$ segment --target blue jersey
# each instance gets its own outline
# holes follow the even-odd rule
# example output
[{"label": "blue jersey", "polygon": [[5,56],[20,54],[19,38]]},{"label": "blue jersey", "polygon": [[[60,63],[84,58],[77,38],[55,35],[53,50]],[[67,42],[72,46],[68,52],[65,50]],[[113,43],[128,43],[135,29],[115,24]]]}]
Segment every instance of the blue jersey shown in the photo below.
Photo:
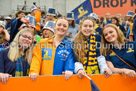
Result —
[{"label": "blue jersey", "polygon": [[107,54],[106,59],[108,61],[113,62],[111,63],[115,66],[113,67],[120,68],[126,68],[134,70],[135,69],[133,69],[126,64],[118,58],[115,54],[116,52],[117,55],[127,62],[127,63],[136,68],[136,42],[129,42],[124,45],[123,46],[121,50],[120,50],[117,48],[113,47],[112,49],[115,53],[114,54],[112,51]]},{"label": "blue jersey", "polygon": [[58,75],[62,74],[62,72],[67,70],[73,72],[74,72],[74,66],[73,55],[72,51],[73,52],[71,47],[71,43],[70,43],[65,40],[64,40],[59,44],[57,48],[54,45],[53,38],[49,38],[51,39],[41,39],[36,45],[33,52],[33,57],[30,69],[30,74],[35,73],[42,75]]}]

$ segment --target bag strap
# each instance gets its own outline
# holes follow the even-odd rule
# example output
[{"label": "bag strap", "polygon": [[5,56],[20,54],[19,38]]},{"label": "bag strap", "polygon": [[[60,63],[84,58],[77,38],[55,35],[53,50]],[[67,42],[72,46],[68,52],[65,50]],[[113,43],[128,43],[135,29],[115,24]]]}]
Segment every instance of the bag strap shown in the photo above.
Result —
[{"label": "bag strap", "polygon": [[127,62],[120,57],[112,50],[111,50],[118,58],[130,67],[134,69],[136,72],[136,68],[127,63]]}]

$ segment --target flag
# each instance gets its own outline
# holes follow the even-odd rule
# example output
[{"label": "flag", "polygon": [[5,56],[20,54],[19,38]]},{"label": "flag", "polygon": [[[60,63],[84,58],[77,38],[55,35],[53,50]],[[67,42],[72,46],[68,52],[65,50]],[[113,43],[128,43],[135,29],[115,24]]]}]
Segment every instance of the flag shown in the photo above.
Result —
[{"label": "flag", "polygon": [[91,91],[100,91],[100,90],[97,86],[93,81],[94,80],[90,80],[91,87]]},{"label": "flag", "polygon": [[80,20],[85,16],[87,16],[91,13],[93,12],[90,0],[86,0],[77,7],[73,10],[70,12],[74,12],[74,18],[77,24],[79,24]]}]

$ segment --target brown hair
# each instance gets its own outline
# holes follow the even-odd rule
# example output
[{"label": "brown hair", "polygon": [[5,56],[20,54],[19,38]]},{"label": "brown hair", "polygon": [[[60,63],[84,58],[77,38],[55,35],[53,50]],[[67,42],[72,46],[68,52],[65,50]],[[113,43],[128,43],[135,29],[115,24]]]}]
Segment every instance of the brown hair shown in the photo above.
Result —
[{"label": "brown hair", "polygon": [[[127,41],[123,33],[122,32],[116,25],[112,24],[109,24],[105,26],[103,30],[109,27],[110,27],[116,30],[118,38],[117,38],[119,45],[124,43],[127,42]],[[111,51],[110,50],[110,47],[107,47],[107,44],[111,45],[110,44],[112,43],[107,42],[105,38],[103,32],[102,34],[101,46],[100,51],[100,55],[102,55],[106,56],[107,52]]]},{"label": "brown hair", "polygon": [[75,27],[75,20],[72,20],[72,24],[71,24],[74,29]]},{"label": "brown hair", "polygon": [[118,27],[120,24],[120,22],[118,18],[116,17],[112,17],[111,20],[114,19],[117,21],[116,24]]},{"label": "brown hair", "polygon": [[[84,62],[83,58],[85,57],[85,49],[84,40],[84,36],[81,31],[80,31],[82,26],[84,21],[87,20],[89,20],[93,22],[93,26],[94,28],[95,24],[94,20],[93,20],[89,18],[83,18],[80,22],[78,29],[79,31],[75,36],[74,39],[73,43],[74,41],[74,45],[75,49],[74,47],[74,52],[76,56],[78,61],[82,63]],[[78,45],[80,45],[80,48],[78,48]]]},{"label": "brown hair", "polygon": [[24,11],[19,11],[15,13],[15,17],[17,18],[19,14],[24,13]]}]

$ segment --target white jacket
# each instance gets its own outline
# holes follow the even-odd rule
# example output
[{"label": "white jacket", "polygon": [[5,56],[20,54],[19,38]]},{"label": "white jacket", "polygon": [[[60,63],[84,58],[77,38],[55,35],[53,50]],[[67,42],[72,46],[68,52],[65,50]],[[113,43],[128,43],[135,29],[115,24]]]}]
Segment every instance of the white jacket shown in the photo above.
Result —
[{"label": "white jacket", "polygon": [[[100,74],[104,74],[104,70],[108,68],[105,57],[103,56],[99,56],[98,58],[97,56],[98,65],[100,69]],[[83,65],[83,64],[79,62],[75,62],[75,71],[73,72],[77,73],[79,69],[80,69],[84,70]]]}]

